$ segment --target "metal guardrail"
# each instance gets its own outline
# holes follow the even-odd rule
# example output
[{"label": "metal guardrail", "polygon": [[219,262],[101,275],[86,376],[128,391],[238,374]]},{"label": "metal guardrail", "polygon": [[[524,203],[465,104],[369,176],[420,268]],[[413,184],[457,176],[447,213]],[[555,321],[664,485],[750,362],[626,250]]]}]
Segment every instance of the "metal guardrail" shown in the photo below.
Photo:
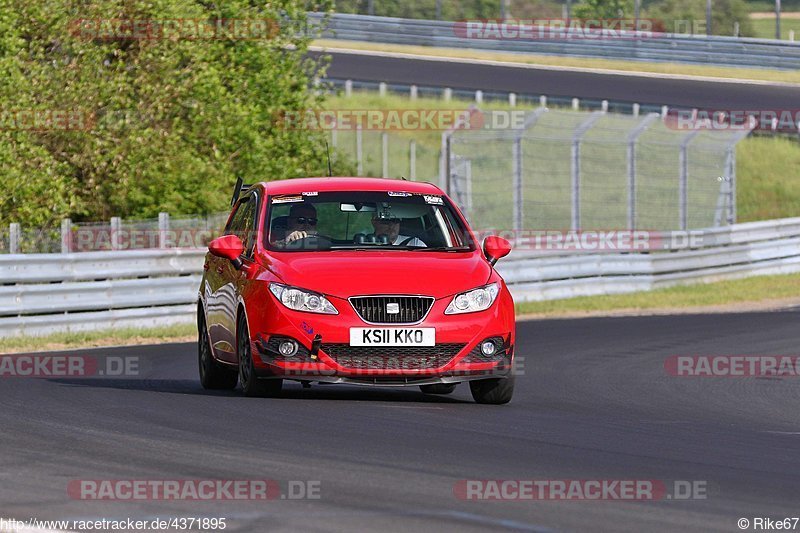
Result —
[{"label": "metal guardrail", "polygon": [[[39,335],[62,331],[82,331],[114,328],[159,326],[193,322],[205,249],[164,249],[64,254],[33,254],[0,256],[0,278],[7,284],[0,287],[0,336]],[[695,282],[706,282],[756,275],[800,272],[800,218],[738,224],[691,233],[692,249],[631,253],[613,252],[571,255],[517,250],[498,264],[498,269],[505,278],[516,301],[558,299],[576,296],[633,292]]]},{"label": "metal guardrail", "polygon": [[[465,48],[498,51],[641,61],[672,62],[726,66],[790,69],[800,69],[800,43],[777,40],[713,36],[695,36],[663,33],[646,35],[626,34],[619,38],[584,39],[567,37],[555,30],[552,39],[489,39],[464,37],[464,23],[344,14],[333,14],[321,36],[335,39],[438,47]],[[322,14],[309,13],[310,21],[318,25],[322,23]]]}]

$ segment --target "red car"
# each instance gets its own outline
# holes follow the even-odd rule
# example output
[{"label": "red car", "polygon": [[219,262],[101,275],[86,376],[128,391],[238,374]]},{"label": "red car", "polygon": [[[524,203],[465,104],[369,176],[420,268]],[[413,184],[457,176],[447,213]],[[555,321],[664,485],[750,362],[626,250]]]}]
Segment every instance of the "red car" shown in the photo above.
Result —
[{"label": "red car", "polygon": [[479,403],[502,404],[511,400],[514,387],[515,314],[512,297],[493,264],[511,251],[507,240],[491,236],[480,247],[461,212],[437,186],[426,183],[374,178],[303,178],[237,187],[224,235],[210,243],[198,300],[199,368],[202,386],[209,389],[234,389],[239,382],[246,396],[273,396],[279,394],[284,379],[297,380],[307,387],[313,382],[419,387],[427,394],[448,394],[461,382],[469,382],[473,398]]}]

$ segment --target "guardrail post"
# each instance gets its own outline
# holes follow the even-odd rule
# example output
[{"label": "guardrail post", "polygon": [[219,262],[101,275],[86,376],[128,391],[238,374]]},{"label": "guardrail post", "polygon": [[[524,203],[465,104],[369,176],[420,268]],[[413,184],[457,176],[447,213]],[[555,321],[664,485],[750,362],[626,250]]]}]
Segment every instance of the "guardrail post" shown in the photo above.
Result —
[{"label": "guardrail post", "polygon": [[352,80],[347,79],[345,82],[345,86],[344,84],[345,90],[345,96],[349,98],[350,97],[352,96],[352,92],[353,84]]},{"label": "guardrail post", "polygon": [[19,253],[21,230],[19,223],[11,223],[9,226],[9,254],[15,254]]},{"label": "guardrail post", "polygon": [[363,135],[362,128],[361,124],[356,124],[356,148],[357,170],[357,175],[362,176],[364,171],[363,170]]},{"label": "guardrail post", "polygon": [[110,219],[111,235],[111,250],[120,250],[120,244],[119,240],[121,228],[121,221],[120,217],[113,217]]},{"label": "guardrail post", "polygon": [[170,228],[170,220],[169,213],[164,212],[160,212],[158,217],[159,239],[159,248],[163,249],[167,248],[167,235]]},{"label": "guardrail post", "polygon": [[61,254],[72,253],[72,224],[71,219],[67,218],[61,220]]},{"label": "guardrail post", "polygon": [[416,180],[416,141],[412,139],[409,145],[409,178],[412,180]]},{"label": "guardrail post", "polygon": [[385,131],[381,134],[382,154],[382,177],[387,178],[389,173],[388,169],[389,163],[389,140],[388,135]]}]

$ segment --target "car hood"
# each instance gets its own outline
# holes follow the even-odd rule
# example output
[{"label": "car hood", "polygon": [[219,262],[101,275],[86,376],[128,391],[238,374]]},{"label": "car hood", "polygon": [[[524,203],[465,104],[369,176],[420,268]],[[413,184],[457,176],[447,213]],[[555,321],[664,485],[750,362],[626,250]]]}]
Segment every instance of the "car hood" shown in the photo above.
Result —
[{"label": "car hood", "polygon": [[284,253],[272,258],[271,270],[287,284],[342,298],[358,295],[381,294],[419,294],[441,298],[480,286],[487,282],[491,274],[491,267],[479,252],[413,252],[389,251],[385,252],[369,251],[304,252]]}]

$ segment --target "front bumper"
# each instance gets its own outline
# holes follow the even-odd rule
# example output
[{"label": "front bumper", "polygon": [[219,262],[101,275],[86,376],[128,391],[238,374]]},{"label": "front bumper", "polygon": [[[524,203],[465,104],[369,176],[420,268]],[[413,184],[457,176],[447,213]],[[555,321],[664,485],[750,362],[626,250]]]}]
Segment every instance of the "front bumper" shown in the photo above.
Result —
[{"label": "front bumper", "polygon": [[[460,315],[443,315],[450,298],[436,300],[423,322],[409,326],[398,325],[370,326],[360,318],[347,300],[331,299],[339,311],[339,315],[320,315],[288,310],[272,298],[252,314],[248,309],[253,357],[256,372],[259,377],[321,382],[395,386],[461,382],[490,377],[506,377],[512,372],[515,340],[513,304],[509,295],[501,293],[493,306],[486,311]],[[432,327],[436,329],[436,345],[432,347],[350,347],[349,342],[350,327]],[[301,346],[296,356],[284,357],[278,353],[277,346],[283,339],[293,339]],[[479,346],[485,339],[494,339],[499,348],[491,358],[481,355]]]}]

